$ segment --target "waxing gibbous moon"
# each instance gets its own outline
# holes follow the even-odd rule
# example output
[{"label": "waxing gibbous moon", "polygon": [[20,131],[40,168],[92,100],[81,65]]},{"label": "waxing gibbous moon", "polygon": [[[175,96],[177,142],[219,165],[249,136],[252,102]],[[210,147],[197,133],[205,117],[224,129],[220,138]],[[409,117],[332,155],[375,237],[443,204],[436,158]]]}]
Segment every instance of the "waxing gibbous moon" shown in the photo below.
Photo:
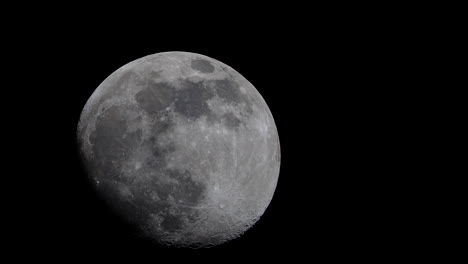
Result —
[{"label": "waxing gibbous moon", "polygon": [[276,126],[267,104],[252,84],[232,68],[221,62],[203,55],[185,52],[163,52],[140,58],[121,67],[104,80],[90,97],[82,111],[77,132],[77,137],[81,158],[90,180],[96,188],[97,192],[117,214],[138,230],[141,235],[161,244],[182,247],[206,247],[221,244],[239,236],[251,227],[262,215],[272,199],[278,180],[280,165],[280,145]]}]

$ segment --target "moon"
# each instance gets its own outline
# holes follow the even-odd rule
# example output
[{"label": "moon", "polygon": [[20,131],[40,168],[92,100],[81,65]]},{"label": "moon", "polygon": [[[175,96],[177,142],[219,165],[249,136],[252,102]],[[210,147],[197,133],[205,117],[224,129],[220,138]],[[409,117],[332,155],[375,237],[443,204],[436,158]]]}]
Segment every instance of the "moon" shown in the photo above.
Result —
[{"label": "moon", "polygon": [[280,165],[280,145],[277,129],[271,113],[266,103],[255,87],[240,74],[222,62],[200,54],[185,52],[163,52],[140,58],[119,68],[101,83],[88,100],[81,113],[77,131],[77,141],[82,162],[89,178],[97,192],[120,217],[132,225],[143,236],[159,244],[178,247],[208,247],[218,245],[238,237],[255,224],[265,211],[273,197],[278,180]]}]

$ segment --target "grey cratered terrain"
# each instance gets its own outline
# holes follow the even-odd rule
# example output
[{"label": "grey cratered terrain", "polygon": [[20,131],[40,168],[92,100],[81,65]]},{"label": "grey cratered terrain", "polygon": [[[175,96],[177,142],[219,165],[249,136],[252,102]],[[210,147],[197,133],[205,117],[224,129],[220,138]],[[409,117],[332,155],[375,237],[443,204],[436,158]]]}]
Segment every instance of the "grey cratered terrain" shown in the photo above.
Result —
[{"label": "grey cratered terrain", "polygon": [[217,245],[237,237],[251,227],[262,215],[272,199],[279,175],[280,161],[280,148],[277,130],[268,106],[253,85],[232,68],[214,59],[198,54],[183,52],[165,52],[144,57],[124,65],[102,82],[89,99],[82,112],[77,133],[81,157],[90,179],[96,187],[98,192],[120,216],[137,228],[142,235],[158,243],[182,247],[203,247]]}]

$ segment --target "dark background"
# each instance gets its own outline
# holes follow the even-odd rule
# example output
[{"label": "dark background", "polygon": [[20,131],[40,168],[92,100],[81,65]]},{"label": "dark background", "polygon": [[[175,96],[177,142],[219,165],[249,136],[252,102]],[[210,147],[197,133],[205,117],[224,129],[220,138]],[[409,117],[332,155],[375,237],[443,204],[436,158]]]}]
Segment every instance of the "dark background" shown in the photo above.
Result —
[{"label": "dark background", "polygon": [[[64,260],[74,259],[115,261],[130,260],[138,262],[145,260],[163,261],[186,260],[194,261],[251,259],[250,256],[271,259],[286,257],[288,261],[311,260],[340,260],[354,258],[386,258],[412,249],[413,234],[409,232],[402,239],[400,226],[406,219],[394,213],[399,193],[405,191],[391,189],[395,182],[401,183],[395,164],[410,161],[392,155],[399,144],[398,137],[403,131],[393,125],[395,111],[406,102],[393,100],[400,92],[400,79],[408,73],[406,68],[394,68],[402,47],[411,48],[406,42],[391,37],[392,31],[385,21],[376,25],[352,16],[340,16],[330,12],[325,15],[318,11],[297,13],[278,7],[278,11],[265,16],[229,16],[223,13],[208,17],[211,23],[205,25],[203,20],[186,20],[175,22],[171,16],[150,22],[156,27],[145,27],[146,20],[122,20],[117,16],[90,23],[86,17],[78,16],[66,21],[67,14],[38,24],[30,23],[16,31],[23,53],[16,81],[24,88],[17,90],[22,108],[16,112],[23,118],[10,121],[18,129],[14,132],[28,150],[28,156],[24,155],[23,148],[16,148],[17,163],[8,164],[20,174],[21,198],[16,209],[21,217],[12,218],[21,227],[12,243],[32,256]],[[90,95],[107,76],[126,63],[147,55],[166,51],[184,51],[198,53],[214,58],[234,68],[252,83],[267,102],[277,125],[281,146],[281,171],[273,200],[260,220],[241,237],[214,248],[193,250],[163,248],[132,235],[128,227],[113,216],[92,191],[81,169],[76,146],[75,135],[80,113]]]}]

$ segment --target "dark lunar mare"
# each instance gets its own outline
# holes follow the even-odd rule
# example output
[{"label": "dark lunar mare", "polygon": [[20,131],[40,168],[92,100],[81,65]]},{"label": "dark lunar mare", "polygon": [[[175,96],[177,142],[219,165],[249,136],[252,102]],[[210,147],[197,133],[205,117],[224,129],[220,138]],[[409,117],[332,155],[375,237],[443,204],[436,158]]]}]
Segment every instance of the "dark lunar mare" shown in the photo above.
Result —
[{"label": "dark lunar mare", "polygon": [[191,61],[191,68],[200,72],[205,73],[209,73],[213,72],[215,68],[214,67],[209,61],[202,59],[195,59]]},{"label": "dark lunar mare", "polygon": [[121,161],[126,159],[132,150],[132,146],[138,145],[141,140],[142,132],[140,129],[135,132],[127,133],[127,123],[118,106],[112,106],[102,110],[103,112],[98,118],[96,122],[95,129],[90,135],[89,140],[92,145],[93,152],[96,158],[92,159],[94,167],[92,171],[99,179],[115,179],[120,177],[119,173],[121,169]]},{"label": "dark lunar mare", "polygon": [[210,99],[214,96],[214,93],[205,86],[204,82],[194,82],[186,80],[181,80],[181,89],[176,92],[176,96],[174,108],[176,112],[182,115],[190,120],[194,120],[204,115],[207,116],[213,115],[212,114],[206,101]]},{"label": "dark lunar mare", "polygon": [[140,107],[144,110],[149,114],[155,114],[162,110],[166,108],[173,102],[174,98],[174,89],[167,83],[161,82],[163,83],[157,83],[151,80],[147,83],[146,87],[135,95],[135,99]]},{"label": "dark lunar mare", "polygon": [[[131,133],[127,132],[128,125],[125,119],[126,113],[129,109],[138,110],[129,105],[113,105],[107,108],[102,108],[101,113],[96,121],[95,130],[91,133],[89,138],[95,156],[93,166],[89,170],[98,182],[99,191],[120,216],[124,218],[129,222],[139,225],[153,221],[150,215],[157,215],[162,218],[161,228],[168,232],[173,232],[183,229],[184,222],[182,217],[186,217],[187,221],[192,222],[196,221],[198,213],[190,207],[198,204],[202,198],[206,187],[202,183],[194,181],[191,176],[191,172],[187,170],[182,171],[166,168],[164,156],[175,151],[174,143],[163,146],[157,144],[158,138],[162,135],[171,131],[175,125],[172,119],[168,118],[166,108],[174,102],[174,98],[181,100],[184,104],[175,103],[174,107],[177,112],[189,118],[196,118],[210,112],[205,100],[213,96],[212,92],[204,87],[203,83],[183,82],[184,90],[177,91],[167,83],[157,83],[153,81],[148,81],[145,87],[134,96],[138,107],[146,112],[154,120],[150,125],[151,136],[143,139],[141,129]],[[143,146],[147,147],[151,153],[144,161],[141,169],[131,175],[124,175],[122,166],[129,158],[132,153]],[[178,215],[168,213],[171,207],[169,196],[183,206],[177,209]],[[128,188],[130,195],[124,197],[121,193],[120,188]],[[160,180],[165,174],[174,181],[170,183]],[[126,74],[121,78],[128,78],[132,74]],[[154,200],[155,194],[159,200]],[[141,121],[141,117],[134,122]],[[116,83],[122,85],[122,81]]]},{"label": "dark lunar mare", "polygon": [[[216,80],[209,80],[205,81],[207,86],[211,88],[217,96],[223,99],[226,103],[237,106],[241,105],[243,110],[240,113],[241,117],[249,118],[253,111],[252,107],[252,103],[249,98],[245,95],[241,93],[239,84],[234,80],[227,78],[226,79]],[[242,123],[243,125],[243,121],[232,113],[228,112],[221,116],[221,120],[213,120],[216,122],[221,122],[227,127],[232,129],[237,130]]]},{"label": "dark lunar mare", "polygon": [[231,129],[237,129],[241,124],[243,122],[232,113],[228,112],[222,116],[223,120],[223,124],[227,127]]}]

